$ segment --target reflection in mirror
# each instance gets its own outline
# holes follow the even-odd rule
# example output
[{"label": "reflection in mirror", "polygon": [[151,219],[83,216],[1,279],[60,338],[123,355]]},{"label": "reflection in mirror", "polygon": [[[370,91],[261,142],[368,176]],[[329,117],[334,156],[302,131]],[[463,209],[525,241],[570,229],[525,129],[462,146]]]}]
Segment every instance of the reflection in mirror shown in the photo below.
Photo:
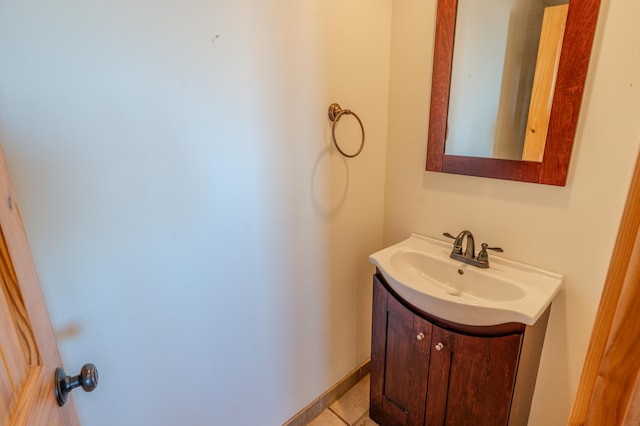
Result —
[{"label": "reflection in mirror", "polygon": [[[544,0],[438,0],[435,34],[427,152],[427,171],[459,174],[562,186],[566,184],[569,166],[601,0],[570,0],[566,17],[560,20],[566,24],[564,31],[554,30],[556,42],[548,42],[544,23],[535,31],[542,34],[534,44],[556,46],[543,49],[552,52],[542,60],[538,54],[534,68],[526,72],[519,62],[506,61],[504,57],[512,44],[523,44],[521,36],[504,39],[501,50],[503,57],[498,60],[499,83],[493,83],[503,95],[494,96],[492,103],[499,106],[490,115],[493,121],[482,132],[490,134],[490,156],[481,157],[479,153],[451,154],[451,140],[461,138],[454,136],[458,129],[455,120],[468,120],[464,125],[473,131],[471,138],[474,147],[479,144],[477,136],[481,125],[474,121],[481,115],[487,115],[485,110],[489,97],[481,92],[483,85],[477,86],[479,92],[459,102],[451,87],[454,55],[458,55],[459,41],[453,39],[469,22],[457,21],[458,3],[485,5],[491,1],[501,5],[510,1],[530,5]],[[502,142],[493,143],[497,134],[524,134],[524,140],[518,138],[519,144],[525,149],[502,148]],[[494,51],[483,44],[475,49],[471,48],[471,54],[481,58],[483,66],[492,61],[485,59]],[[511,26],[529,27],[518,23],[512,9],[507,15],[503,15],[503,33],[508,33]],[[456,119],[457,110],[473,102],[480,103],[479,112],[467,113]],[[469,72],[456,70],[462,80],[469,79]],[[492,27],[473,33],[478,38],[486,32],[492,32]],[[524,131],[511,124],[526,122]],[[532,87],[527,95],[522,88],[528,85]],[[472,89],[464,89],[462,95],[468,96]],[[493,151],[500,151],[499,158],[493,158]],[[509,86],[516,88],[516,92],[507,92]],[[544,6],[556,5],[548,0]],[[510,141],[516,137],[501,138]],[[512,150],[517,153],[502,154]],[[521,80],[531,82],[524,85]]]},{"label": "reflection in mirror", "polygon": [[445,154],[520,160],[542,161],[547,130],[568,7],[568,0],[495,0],[484,2],[473,0],[458,0],[448,115],[448,129],[445,146]]}]

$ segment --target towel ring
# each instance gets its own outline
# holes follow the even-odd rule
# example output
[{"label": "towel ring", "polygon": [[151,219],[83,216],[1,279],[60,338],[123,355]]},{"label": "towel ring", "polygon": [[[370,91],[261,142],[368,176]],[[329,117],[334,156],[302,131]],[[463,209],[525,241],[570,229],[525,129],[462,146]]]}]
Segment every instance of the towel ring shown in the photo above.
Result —
[{"label": "towel ring", "polygon": [[[335,146],[342,155],[346,157],[351,158],[355,157],[360,154],[364,146],[365,138],[365,133],[363,124],[357,114],[348,109],[342,109],[339,104],[333,103],[329,106],[328,115],[331,122],[332,120],[332,135],[333,141]],[[343,151],[340,147],[336,139],[335,132],[336,125],[337,123],[343,115],[353,115],[359,123],[361,129],[362,135],[362,139],[358,150],[353,154],[348,154]]]}]

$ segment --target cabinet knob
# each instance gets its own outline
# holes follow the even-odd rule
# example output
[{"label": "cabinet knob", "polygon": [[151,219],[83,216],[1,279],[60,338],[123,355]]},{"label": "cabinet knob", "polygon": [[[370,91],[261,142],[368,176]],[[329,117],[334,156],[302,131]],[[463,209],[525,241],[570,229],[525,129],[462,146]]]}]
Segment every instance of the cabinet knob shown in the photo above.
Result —
[{"label": "cabinet knob", "polygon": [[416,336],[419,341],[423,340],[425,336],[424,333],[420,332],[422,333],[420,333]]},{"label": "cabinet knob", "polygon": [[441,351],[444,347],[443,343],[440,342],[435,345],[435,349],[438,351]]}]

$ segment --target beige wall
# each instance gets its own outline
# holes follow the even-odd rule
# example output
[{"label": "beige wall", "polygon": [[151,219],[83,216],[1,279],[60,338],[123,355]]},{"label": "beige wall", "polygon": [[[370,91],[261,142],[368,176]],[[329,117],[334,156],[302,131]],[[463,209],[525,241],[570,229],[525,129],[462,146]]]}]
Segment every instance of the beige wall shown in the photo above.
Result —
[{"label": "beige wall", "polygon": [[[56,1],[0,2],[0,142],[4,148],[55,329],[76,326],[80,333],[59,343],[68,371],[78,371],[83,362],[94,362],[101,371],[101,384],[94,394],[75,396],[84,425],[275,425],[283,423],[369,356],[371,267],[366,256],[382,246],[391,1],[204,0]],[[367,128],[367,144],[359,157],[347,161],[332,147],[326,109],[334,101],[358,113]],[[345,117],[338,130],[347,151],[355,144],[354,121]]]},{"label": "beige wall", "polygon": [[384,237],[385,245],[393,244],[414,232],[437,237],[444,231],[454,233],[466,228],[472,229],[478,241],[504,247],[506,257],[565,274],[565,289],[554,302],[530,419],[531,426],[561,425],[566,423],[575,393],[590,333],[607,269],[640,141],[640,47],[637,24],[640,20],[640,3],[633,0],[603,2],[567,186],[562,188],[522,183],[424,172],[433,39],[436,1],[407,0],[393,3],[392,46]]}]

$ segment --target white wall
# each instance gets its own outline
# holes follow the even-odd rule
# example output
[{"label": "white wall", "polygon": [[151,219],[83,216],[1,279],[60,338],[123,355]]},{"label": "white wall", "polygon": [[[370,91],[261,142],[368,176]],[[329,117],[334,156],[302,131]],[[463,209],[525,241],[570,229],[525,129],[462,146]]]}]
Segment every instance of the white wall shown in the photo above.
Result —
[{"label": "white wall", "polygon": [[636,25],[640,18],[640,3],[633,0],[603,1],[569,175],[566,188],[424,172],[436,1],[408,0],[393,3],[391,78],[384,235],[385,246],[407,237],[411,231],[438,237],[444,231],[454,233],[466,228],[474,232],[477,240],[503,247],[507,257],[565,274],[565,289],[554,302],[533,402],[530,426],[566,425],[577,386],[593,322],[639,147],[640,129],[640,46]]},{"label": "white wall", "polygon": [[[84,425],[280,425],[369,356],[371,267],[366,257],[382,245],[384,168],[387,122],[391,1],[242,1],[34,1],[0,3],[0,135],[55,329],[78,326],[78,335],[59,341],[67,370],[76,372],[84,362],[95,362],[101,373],[100,387],[92,394],[75,396]],[[331,144],[326,110],[333,101],[358,113],[367,128],[367,144],[359,157],[345,161]],[[347,116],[338,129],[348,151],[358,144],[353,121]]]}]

